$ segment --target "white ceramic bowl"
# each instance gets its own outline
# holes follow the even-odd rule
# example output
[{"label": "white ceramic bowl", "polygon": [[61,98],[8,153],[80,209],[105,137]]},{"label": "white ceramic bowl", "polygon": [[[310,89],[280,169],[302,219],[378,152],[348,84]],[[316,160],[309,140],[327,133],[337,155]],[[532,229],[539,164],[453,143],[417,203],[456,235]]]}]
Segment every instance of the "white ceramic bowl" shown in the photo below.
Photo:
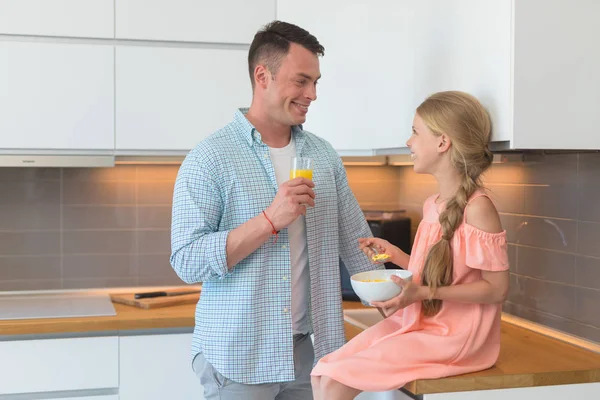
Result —
[{"label": "white ceramic bowl", "polygon": [[[386,301],[400,294],[403,289],[391,280],[391,276],[394,275],[406,280],[412,280],[412,272],[400,269],[383,270],[376,270],[359,273],[351,276],[351,284],[354,291],[363,301],[370,303],[374,301]],[[383,280],[383,282],[367,282],[370,280]]]}]

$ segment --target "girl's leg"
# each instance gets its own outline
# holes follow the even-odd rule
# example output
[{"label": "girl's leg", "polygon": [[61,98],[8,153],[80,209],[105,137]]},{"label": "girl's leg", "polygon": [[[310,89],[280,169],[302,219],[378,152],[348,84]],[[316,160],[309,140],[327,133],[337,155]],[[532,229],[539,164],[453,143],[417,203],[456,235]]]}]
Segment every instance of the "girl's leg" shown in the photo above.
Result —
[{"label": "girl's leg", "polygon": [[313,396],[313,400],[323,400],[321,397],[320,387],[321,383],[321,376],[311,376],[311,381]]},{"label": "girl's leg", "polygon": [[325,399],[330,400],[352,400],[362,392],[362,391],[345,385],[333,379],[326,376],[322,376],[320,380],[320,393],[321,398],[317,400]]}]

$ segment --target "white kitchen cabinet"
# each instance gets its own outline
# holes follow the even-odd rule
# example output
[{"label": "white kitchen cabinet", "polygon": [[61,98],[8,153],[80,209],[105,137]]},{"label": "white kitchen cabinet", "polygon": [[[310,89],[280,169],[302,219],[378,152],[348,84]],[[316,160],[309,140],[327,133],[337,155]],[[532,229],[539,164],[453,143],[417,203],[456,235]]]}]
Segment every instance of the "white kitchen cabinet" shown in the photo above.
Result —
[{"label": "white kitchen cabinet", "polygon": [[114,0],[1,0],[0,5],[0,34],[75,37],[104,38],[114,38]]},{"label": "white kitchen cabinet", "polygon": [[415,0],[332,0],[328,1],[308,0],[300,2],[280,0],[277,6],[278,18],[298,25],[315,35],[325,49],[325,55],[321,60],[322,77],[317,88],[317,100],[311,105],[304,128],[326,139],[340,152],[404,146],[411,133],[412,119],[414,115],[413,92],[414,70],[414,40]]},{"label": "white kitchen cabinet", "polygon": [[511,1],[465,0],[438,1],[424,0],[415,3],[417,19],[415,26],[415,52],[414,103],[416,107],[431,94],[439,91],[452,90],[461,90],[473,94],[486,106],[494,123],[493,141],[507,141],[512,139],[511,74]]},{"label": "white kitchen cabinet", "polygon": [[190,351],[192,334],[163,334],[161,335],[133,336],[120,337],[120,359],[119,363],[120,379],[120,400],[138,400],[191,399],[200,400],[204,399],[203,388],[192,369]]},{"label": "white kitchen cabinet", "polygon": [[600,48],[598,41],[600,30],[598,19],[600,15],[600,2],[593,0],[552,1],[534,0],[513,0],[514,4],[513,91],[514,107],[513,148],[588,149],[600,149],[596,126],[600,125]]},{"label": "white kitchen cabinet", "polygon": [[5,395],[67,391],[79,391],[99,389],[116,389],[119,385],[119,345],[117,337],[88,337],[84,338],[71,338],[11,341],[0,341],[0,377],[2,377],[0,387],[0,396]]},{"label": "white kitchen cabinet", "polygon": [[171,48],[118,46],[116,53],[116,148],[120,154],[135,154],[137,150],[163,150],[188,151],[203,139],[231,121],[237,107],[249,107],[251,100],[251,86],[247,69],[247,51],[230,49]]},{"label": "white kitchen cabinet", "polygon": [[114,151],[114,47],[106,45],[0,41],[0,136],[0,151],[53,149],[60,150],[95,150]]},{"label": "white kitchen cabinet", "polygon": [[275,18],[275,0],[218,0],[116,0],[116,38],[173,41],[225,43],[250,43],[258,29]]},{"label": "white kitchen cabinet", "polygon": [[493,121],[494,141],[507,141],[512,149],[600,149],[596,128],[600,122],[600,49],[597,42],[600,32],[597,18],[600,13],[600,2],[589,0],[562,1],[528,0],[497,1],[493,0],[453,0],[447,1],[425,0],[417,3],[416,73],[415,90],[417,101],[438,90],[465,90],[479,97],[490,112]]},{"label": "white kitchen cabinet", "polygon": [[600,32],[597,17],[600,13],[600,2],[593,0],[558,1],[536,0],[417,0],[385,1],[339,0],[322,3],[310,0],[301,3],[279,0],[277,17],[297,23],[314,33],[326,48],[326,54],[322,61],[323,78],[318,93],[320,97],[309,112],[306,128],[330,140],[336,149],[367,149],[402,148],[410,134],[410,124],[415,109],[426,97],[435,92],[449,90],[467,91],[479,98],[490,113],[493,126],[493,140],[498,148],[523,149],[600,149],[596,128],[600,123],[600,48],[597,42]]}]

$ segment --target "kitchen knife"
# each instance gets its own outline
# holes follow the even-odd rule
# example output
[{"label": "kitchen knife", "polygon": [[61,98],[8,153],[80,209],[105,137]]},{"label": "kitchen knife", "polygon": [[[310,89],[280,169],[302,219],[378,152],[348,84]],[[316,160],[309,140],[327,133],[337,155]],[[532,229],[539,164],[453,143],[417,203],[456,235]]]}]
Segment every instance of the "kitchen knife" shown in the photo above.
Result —
[{"label": "kitchen knife", "polygon": [[134,294],[134,298],[137,299],[150,298],[166,296],[168,297],[175,296],[185,295],[195,293],[200,293],[199,289],[194,291],[174,292],[159,291],[155,292],[138,293]]}]

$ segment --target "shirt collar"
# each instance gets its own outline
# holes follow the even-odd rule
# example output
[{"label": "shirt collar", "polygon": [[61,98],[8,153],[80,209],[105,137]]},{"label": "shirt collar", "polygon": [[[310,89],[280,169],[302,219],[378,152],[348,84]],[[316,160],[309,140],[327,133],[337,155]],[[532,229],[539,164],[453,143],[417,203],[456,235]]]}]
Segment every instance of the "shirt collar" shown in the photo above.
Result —
[{"label": "shirt collar", "polygon": [[[247,141],[250,146],[253,146],[255,140],[260,143],[262,143],[261,135],[245,116],[250,108],[239,108],[234,115],[234,122],[241,128],[241,132],[243,136]],[[303,141],[305,134],[303,130],[303,125],[302,124],[298,125],[294,125],[291,130],[295,140],[298,141],[298,140]]]}]

